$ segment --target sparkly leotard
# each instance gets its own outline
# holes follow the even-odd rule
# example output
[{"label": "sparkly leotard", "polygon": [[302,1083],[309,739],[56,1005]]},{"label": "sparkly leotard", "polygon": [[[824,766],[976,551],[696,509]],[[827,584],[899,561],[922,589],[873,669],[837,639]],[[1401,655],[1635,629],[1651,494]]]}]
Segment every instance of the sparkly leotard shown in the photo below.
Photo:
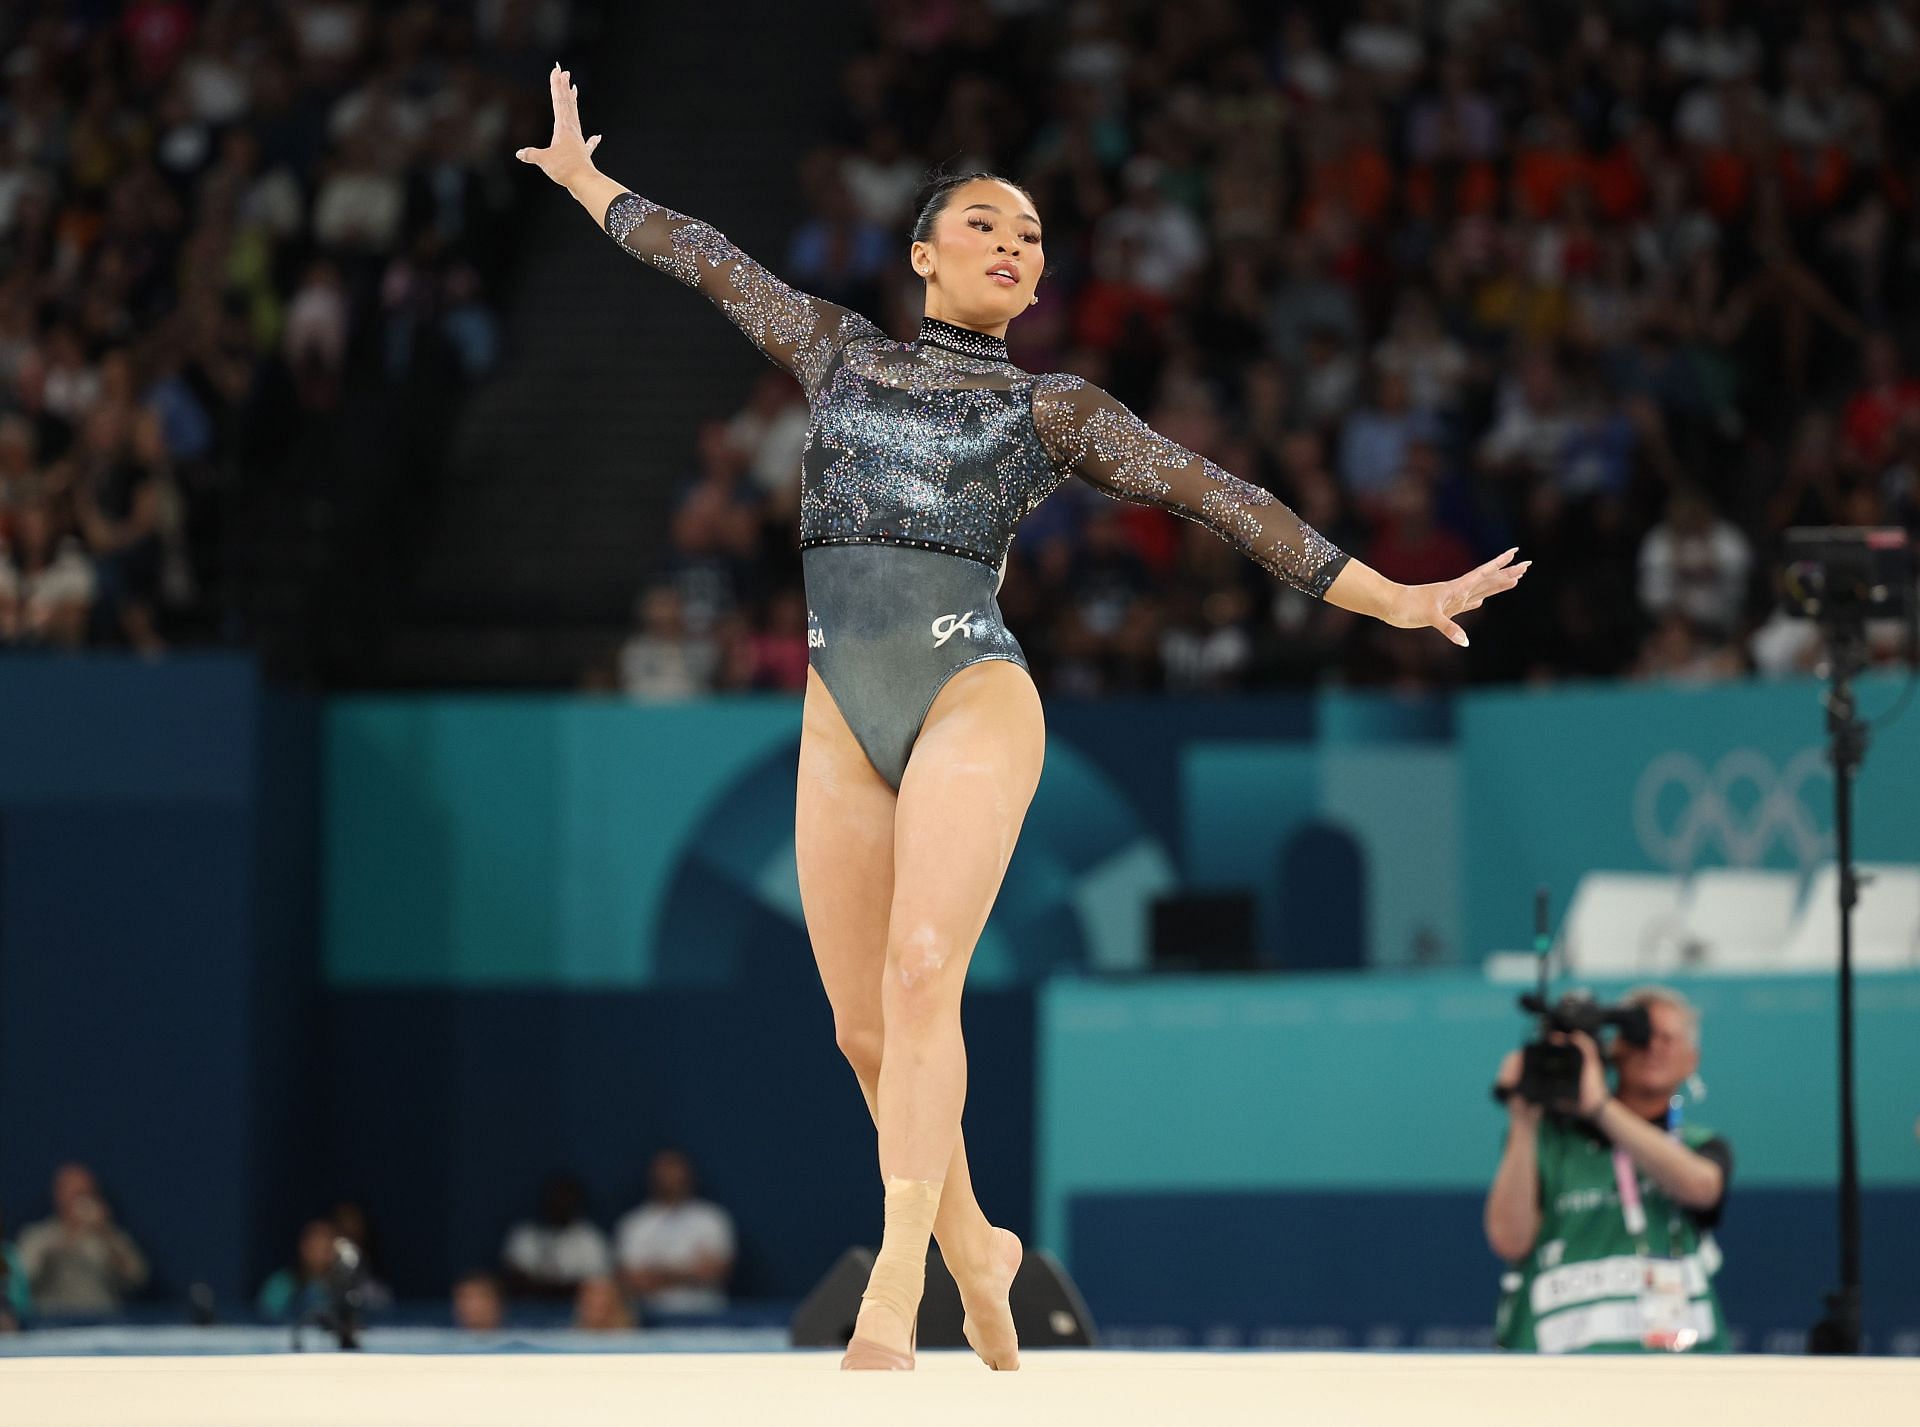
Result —
[{"label": "sparkly leotard", "polygon": [[938,690],[957,669],[990,657],[1026,663],[994,599],[1017,522],[1072,475],[1110,495],[1199,521],[1289,584],[1321,598],[1349,558],[1273,496],[1154,431],[1105,391],[1073,375],[1033,375],[1011,364],[1004,340],[927,317],[912,342],[897,342],[860,314],[792,289],[709,225],[627,192],[608,206],[605,228],[624,248],[702,292],[802,386],[812,411],[802,456],[800,545],[809,606],[809,659],[877,770],[898,789],[915,738]]}]

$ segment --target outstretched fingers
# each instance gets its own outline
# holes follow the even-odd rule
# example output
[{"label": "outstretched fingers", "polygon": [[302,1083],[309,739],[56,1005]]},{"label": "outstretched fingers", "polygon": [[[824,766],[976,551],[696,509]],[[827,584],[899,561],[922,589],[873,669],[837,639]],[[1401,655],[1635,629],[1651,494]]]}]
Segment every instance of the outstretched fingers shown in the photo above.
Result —
[{"label": "outstretched fingers", "polygon": [[1511,565],[1507,564],[1517,548],[1472,571],[1462,583],[1464,593],[1477,600],[1514,587],[1531,567],[1531,560]]},{"label": "outstretched fingers", "polygon": [[1514,547],[1472,571],[1450,585],[1444,586],[1432,626],[1457,645],[1468,648],[1470,642],[1464,631],[1449,616],[1477,610],[1490,596],[1514,588],[1531,566],[1531,560],[1510,564],[1519,547]]},{"label": "outstretched fingers", "polygon": [[553,111],[553,135],[545,148],[526,147],[515,151],[516,159],[544,168],[560,154],[571,152],[569,141],[582,143],[586,157],[590,157],[601,143],[603,135],[596,135],[589,139],[583,135],[579,117],[577,87],[572,83],[570,71],[565,70],[556,62],[549,74],[549,88]]},{"label": "outstretched fingers", "polygon": [[1490,560],[1472,572],[1476,575],[1493,572],[1506,566],[1517,553],[1519,547],[1512,547],[1501,555]]},{"label": "outstretched fingers", "polygon": [[581,132],[577,104],[577,88],[571,84],[570,71],[562,70],[557,62],[549,75],[550,93],[553,109],[556,136],[563,133],[579,136]]}]

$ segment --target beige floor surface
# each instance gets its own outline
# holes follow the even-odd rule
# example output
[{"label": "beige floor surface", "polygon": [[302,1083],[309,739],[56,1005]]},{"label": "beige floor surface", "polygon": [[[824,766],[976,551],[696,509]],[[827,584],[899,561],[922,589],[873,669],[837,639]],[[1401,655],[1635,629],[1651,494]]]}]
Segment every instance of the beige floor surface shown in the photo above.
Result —
[{"label": "beige floor surface", "polygon": [[1540,1359],[1457,1355],[1061,1352],[1029,1354],[1019,1374],[991,1375],[967,1354],[929,1352],[915,1374],[842,1376],[827,1353],[454,1356],[92,1357],[0,1360],[0,1425],[19,1427],[574,1427],[608,1424],[778,1424],[782,1427],[989,1427],[993,1424],[1194,1426],[1217,1423],[1279,1423],[1316,1427],[1518,1427],[1631,1427],[1640,1422],[1709,1427],[1916,1427],[1920,1422],[1920,1359],[1815,1360],[1778,1357]]}]

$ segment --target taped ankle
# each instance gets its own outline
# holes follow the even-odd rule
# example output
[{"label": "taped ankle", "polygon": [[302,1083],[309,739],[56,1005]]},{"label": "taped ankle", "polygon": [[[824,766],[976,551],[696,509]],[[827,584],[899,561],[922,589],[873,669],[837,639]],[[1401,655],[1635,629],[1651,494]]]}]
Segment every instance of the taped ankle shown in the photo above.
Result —
[{"label": "taped ankle", "polygon": [[892,1176],[885,1184],[883,1240],[862,1301],[880,1303],[893,1310],[904,1324],[913,1324],[923,1289],[928,1247],[937,1214],[943,1181],[912,1180]]}]

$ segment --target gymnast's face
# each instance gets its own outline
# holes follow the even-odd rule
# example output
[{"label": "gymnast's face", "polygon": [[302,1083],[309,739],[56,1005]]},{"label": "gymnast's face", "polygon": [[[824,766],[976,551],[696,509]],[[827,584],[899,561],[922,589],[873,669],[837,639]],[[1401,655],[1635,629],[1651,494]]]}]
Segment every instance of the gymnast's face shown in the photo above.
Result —
[{"label": "gymnast's face", "polygon": [[1014,186],[994,179],[975,179],[954,189],[934,222],[931,241],[915,241],[910,249],[913,267],[927,282],[927,315],[980,330],[1003,333],[1006,323],[1029,307],[1044,266],[1041,226],[1028,197]]}]

